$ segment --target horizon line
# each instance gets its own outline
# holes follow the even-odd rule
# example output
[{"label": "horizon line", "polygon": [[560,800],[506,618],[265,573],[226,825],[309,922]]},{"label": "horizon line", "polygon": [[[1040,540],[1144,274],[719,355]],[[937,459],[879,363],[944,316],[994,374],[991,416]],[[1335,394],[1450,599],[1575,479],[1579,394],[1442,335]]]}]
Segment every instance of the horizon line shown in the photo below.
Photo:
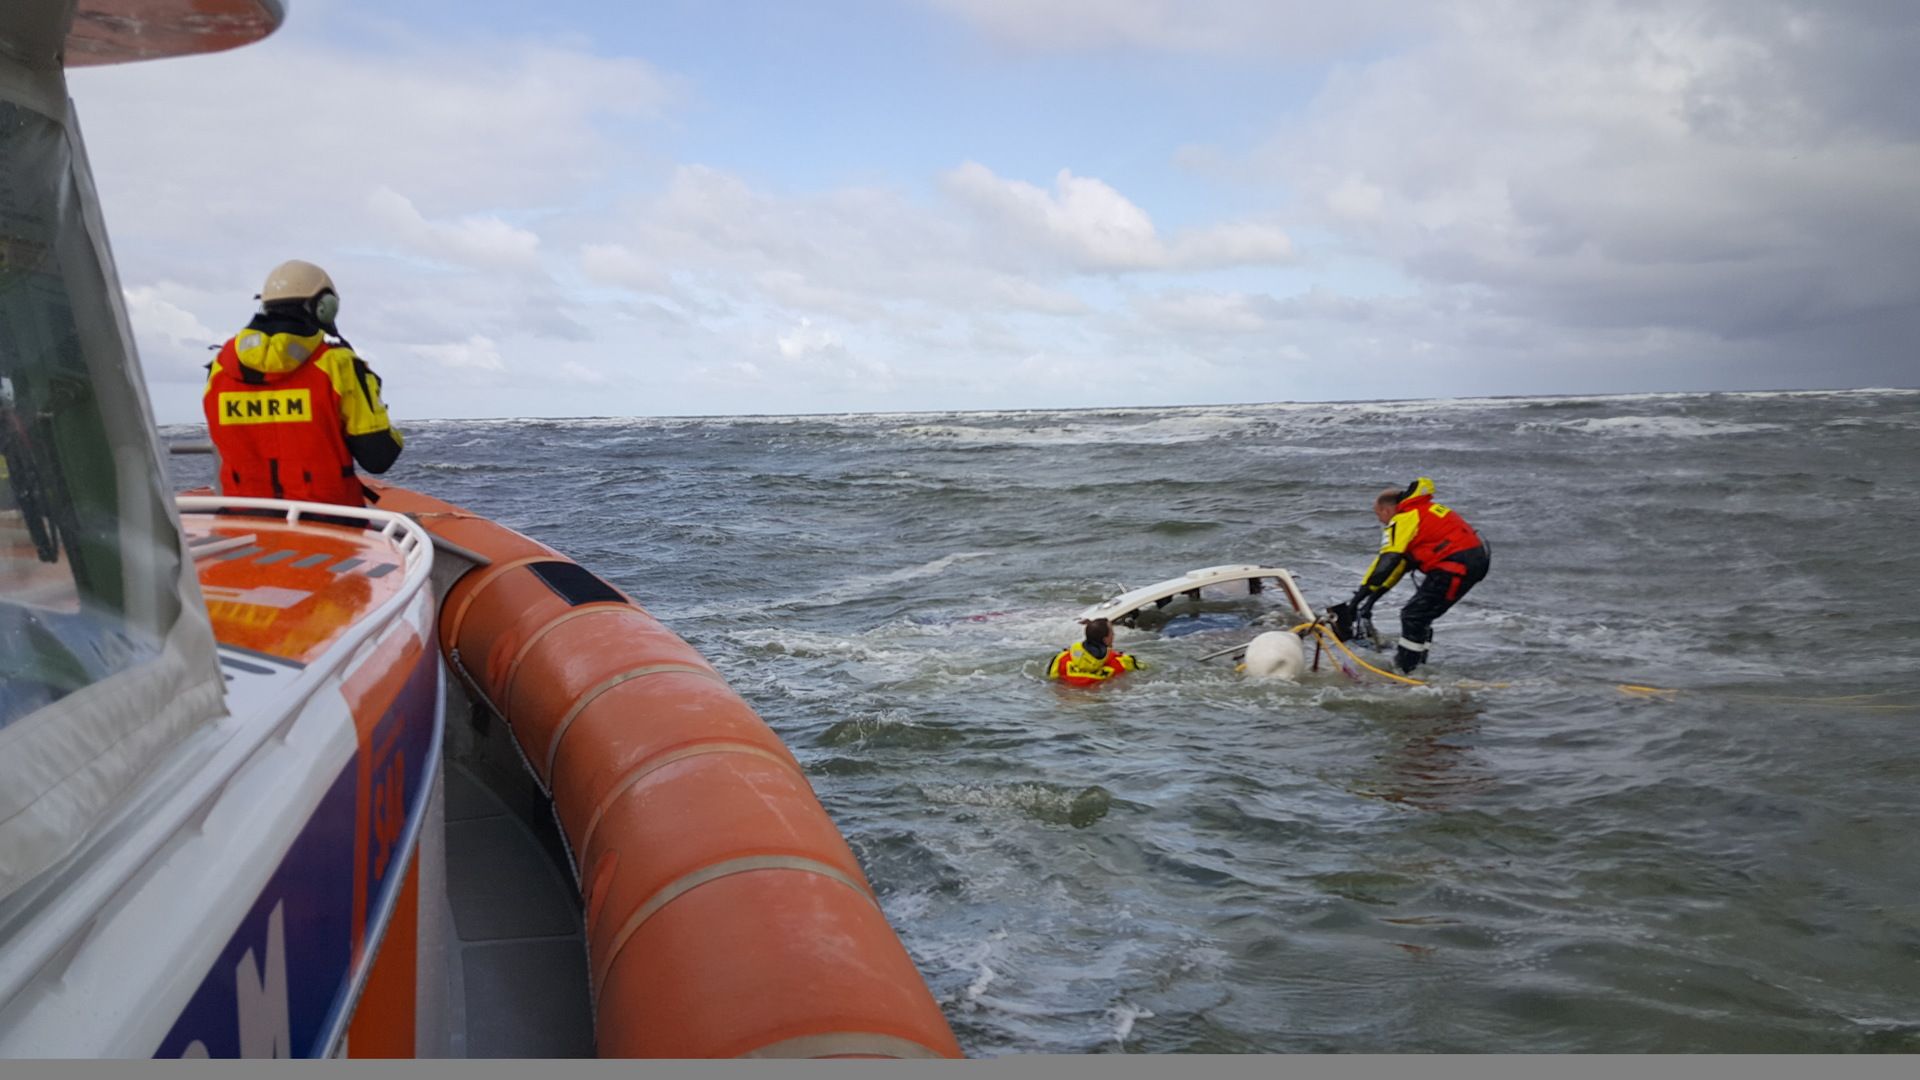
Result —
[{"label": "horizon line", "polygon": [[[1577,400],[1706,396],[1748,397],[1829,394],[1920,393],[1920,386],[1875,386],[1871,387],[1806,387],[1789,389],[1633,391],[1587,393],[1485,394],[1454,397],[1286,400],[1144,405],[1037,406],[958,409],[886,409],[777,413],[589,414],[530,416],[418,416],[405,418],[407,422],[458,422],[485,423],[509,421],[638,420],[795,419],[854,416],[904,416],[1032,414],[1072,412],[1125,412],[1187,409],[1256,408],[1283,406],[1333,406]],[[167,423],[156,421],[156,427],[204,427],[204,421],[183,421]]]}]

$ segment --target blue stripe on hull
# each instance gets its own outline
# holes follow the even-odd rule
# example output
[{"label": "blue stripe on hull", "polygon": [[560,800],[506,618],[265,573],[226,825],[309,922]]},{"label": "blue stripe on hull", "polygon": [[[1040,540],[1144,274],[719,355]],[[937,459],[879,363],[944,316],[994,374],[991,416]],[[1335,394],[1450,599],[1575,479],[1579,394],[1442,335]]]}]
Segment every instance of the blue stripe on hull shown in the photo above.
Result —
[{"label": "blue stripe on hull", "polygon": [[[404,865],[393,841],[424,808],[430,755],[436,751],[438,654],[429,647],[364,746],[336,778],[154,1055],[158,1057],[320,1056],[330,1048],[319,1044],[322,1034],[332,1029],[352,983],[355,831],[368,831],[364,876],[368,921],[394,901],[405,874],[390,872]],[[363,815],[355,802],[362,756],[372,759],[371,797]],[[391,798],[396,779],[405,799]]]},{"label": "blue stripe on hull", "polygon": [[[354,811],[357,762],[348,765],[327,791],[309,824],[298,837],[157,1051],[156,1057],[315,1056],[317,1038],[346,980],[350,955]],[[285,1008],[284,1024],[277,1010]]]}]

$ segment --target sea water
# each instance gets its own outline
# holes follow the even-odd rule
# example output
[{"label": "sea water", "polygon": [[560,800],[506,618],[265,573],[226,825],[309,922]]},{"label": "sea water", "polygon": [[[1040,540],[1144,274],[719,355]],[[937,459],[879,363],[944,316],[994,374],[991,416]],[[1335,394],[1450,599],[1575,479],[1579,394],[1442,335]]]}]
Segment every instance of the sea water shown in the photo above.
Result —
[{"label": "sea water", "polygon": [[[392,480],[465,506],[555,546],[619,585],[708,656],[797,753],[969,1053],[1920,1051],[1920,393],[1862,391],[950,414],[414,422]],[[1372,496],[1422,475],[1493,544],[1491,576],[1438,624],[1428,687],[1358,684],[1328,673],[1292,685],[1238,678],[1228,660],[1195,659],[1258,631],[1217,615],[1193,633],[1120,633],[1147,670],[1089,692],[1049,684],[1043,672],[1086,604],[1201,566],[1240,561],[1285,566],[1322,607],[1350,594],[1378,543]],[[180,458],[175,478],[203,484],[206,458]],[[1405,584],[1376,613],[1390,634]]]}]

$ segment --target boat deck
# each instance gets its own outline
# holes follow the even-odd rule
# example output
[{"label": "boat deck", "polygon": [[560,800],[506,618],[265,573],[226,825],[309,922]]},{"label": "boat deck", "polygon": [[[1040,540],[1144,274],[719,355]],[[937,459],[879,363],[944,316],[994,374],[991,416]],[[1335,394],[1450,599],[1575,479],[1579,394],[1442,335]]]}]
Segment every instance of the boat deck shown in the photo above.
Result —
[{"label": "boat deck", "polygon": [[474,775],[449,761],[446,776],[446,880],[456,945],[449,971],[457,1014],[464,1012],[464,1022],[454,1024],[452,1055],[473,1058],[554,1058],[594,1056],[594,1044],[588,988],[587,949],[574,889],[539,837]]},{"label": "boat deck", "polygon": [[[445,867],[444,924],[453,929],[446,971],[449,1015],[443,1050],[454,1057],[531,1059],[593,1056],[595,1047],[581,909],[556,832],[529,801],[530,777],[505,802],[470,758],[474,736],[463,728],[446,746],[444,815]],[[401,590],[409,552],[397,538],[380,530],[318,519],[210,513],[196,508],[183,511],[182,520],[228,677],[230,703],[269,698],[282,680],[323,655],[361,618]]]}]

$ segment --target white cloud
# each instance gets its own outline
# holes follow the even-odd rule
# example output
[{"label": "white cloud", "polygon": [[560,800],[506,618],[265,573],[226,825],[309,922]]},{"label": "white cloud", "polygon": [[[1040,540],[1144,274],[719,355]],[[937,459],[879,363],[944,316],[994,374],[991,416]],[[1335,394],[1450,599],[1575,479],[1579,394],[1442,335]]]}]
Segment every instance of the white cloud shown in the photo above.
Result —
[{"label": "white cloud", "polygon": [[510,225],[493,214],[470,214],[450,223],[429,222],[405,196],[383,185],[375,188],[367,200],[376,220],[391,227],[388,235],[407,241],[422,253],[451,259],[483,269],[494,270],[530,269],[539,267],[539,237],[536,233]]},{"label": "white cloud", "polygon": [[1006,307],[1024,311],[1057,316],[1083,316],[1092,313],[1092,308],[1083,299],[1067,289],[1050,286],[1028,279],[1008,275],[994,278],[989,285],[993,298]]},{"label": "white cloud", "polygon": [[721,391],[736,391],[743,386],[757,387],[767,384],[767,374],[760,366],[750,361],[737,360],[715,364],[698,366],[688,373],[689,382],[703,388]]},{"label": "white cloud", "polygon": [[581,247],[580,264],[582,272],[590,279],[600,283],[627,288],[640,293],[656,293],[664,291],[669,287],[669,278],[664,268],[645,259],[620,244],[590,243]]},{"label": "white cloud", "polygon": [[1062,279],[1059,258],[1040,259],[974,218],[956,215],[948,205],[918,205],[895,191],[856,188],[788,198],[753,189],[740,177],[709,167],[681,167],[662,195],[630,205],[624,225],[583,250],[581,271],[596,282],[669,298],[675,305],[721,318],[768,305],[798,317],[830,316],[850,322],[875,323],[925,318],[928,311],[967,313],[1012,309],[1054,315],[1086,314],[1088,306]]},{"label": "white cloud", "polygon": [[1162,263],[1166,256],[1150,217],[1109,185],[1095,179],[1075,176],[1063,168],[1056,177],[1054,193],[1018,180],[1003,180],[980,164],[969,162],[947,174],[946,183],[954,197],[1018,232],[1055,247],[1082,268],[1098,270],[1138,269]]},{"label": "white cloud", "polygon": [[810,319],[802,318],[797,326],[778,336],[777,343],[780,354],[789,359],[797,359],[810,354],[834,351],[843,351],[840,337],[829,330],[813,325]]},{"label": "white cloud", "polygon": [[854,351],[840,333],[804,317],[776,337],[778,356],[776,367],[785,379],[800,384],[856,389],[864,393],[885,392],[895,384],[896,372],[888,362]]},{"label": "white cloud", "polygon": [[476,334],[461,342],[414,345],[408,351],[419,357],[448,370],[497,373],[507,371],[499,347],[492,339]]},{"label": "white cloud", "polygon": [[1140,309],[1150,320],[1163,328],[1178,332],[1218,334],[1224,333],[1247,334],[1269,329],[1273,322],[1267,299],[1240,293],[1173,292],[1154,296],[1141,302]]},{"label": "white cloud", "polygon": [[[1387,350],[1453,364],[1461,377],[1495,390],[1520,385],[1511,355],[1528,355],[1527,377],[1616,390],[1641,385],[1791,385],[1845,379],[1867,384],[1911,382],[1912,341],[1920,331],[1920,214],[1910,178],[1920,174],[1920,80],[1910,59],[1920,47],[1920,24],[1897,5],[1817,5],[1790,0],[1615,1],[1573,6],[1473,0],[1428,5],[1253,3],[1207,0],[932,0],[1001,43],[1033,50],[1129,49],[1170,54],[1217,54],[1227,63],[1351,57],[1334,68],[1306,110],[1276,106],[1269,144],[1238,168],[1231,147],[1186,144],[1175,157],[1191,174],[1292,193],[1295,233],[1317,225],[1312,266],[1381,267],[1420,291],[1406,304],[1275,301],[1334,335],[1369,328],[1355,351]],[[1160,299],[1140,306],[1166,320],[1192,313],[1202,325],[1235,326],[1231,314]],[[1153,265],[1152,243],[1138,230],[1118,264]],[[1038,228],[1036,189],[1024,192],[1029,234]],[[1191,250],[1175,266],[1204,265]]]},{"label": "white cloud", "polygon": [[190,378],[200,374],[199,369],[214,357],[210,347],[221,344],[237,325],[225,333],[213,330],[185,306],[196,298],[175,283],[163,282],[156,285],[131,287],[124,290],[129,320],[142,329],[142,360],[146,374],[157,379]]},{"label": "white cloud", "polygon": [[[1026,49],[1151,51],[1154,75],[1326,76],[1310,99],[1227,100],[1188,131],[1144,114],[1139,146],[1084,145],[1076,132],[1047,128],[1048,173],[1000,174],[980,162],[1019,152],[932,124],[909,141],[958,166],[936,174],[888,172],[887,158],[855,163],[872,182],[825,188],[779,169],[785,143],[739,151],[709,105],[677,114],[683,84],[641,60],[603,55],[622,45],[408,37],[347,2],[327,39],[300,19],[262,45],[184,62],[77,71],[71,76],[147,368],[188,385],[212,344],[244,322],[266,269],[296,255],[326,265],[343,293],[342,326],[419,414],[716,411],[1122,403],[1325,393],[1331,396],[1794,383],[1814,355],[1867,382],[1908,382],[1920,320],[1920,219],[1910,189],[1920,167],[1916,24],[1895,11],[1766,0],[1624,0],[1573,7],[1459,0],[1401,10],[1369,0],[1328,8],[1298,0],[926,0],[997,41]],[[1129,96],[1101,57],[1089,57],[1039,92]],[[1098,401],[1035,374],[1029,362],[1101,375]],[[712,149],[710,162],[675,161],[672,140]],[[198,408],[191,391],[170,392],[161,415]],[[1220,140],[1264,124],[1271,137],[1238,146]]]},{"label": "white cloud", "polygon": [[[1601,3],[1563,9],[1506,3],[1453,5],[1442,31],[1417,47],[1338,74],[1302,118],[1283,127],[1266,153],[1272,175],[1301,190],[1358,252],[1399,264],[1433,286],[1480,289],[1481,308],[1536,320],[1541,338],[1607,327],[1669,329],[1729,339],[1761,337],[1920,305],[1920,216],[1907,179],[1920,174],[1920,142],[1910,122],[1834,110],[1835,101],[1850,101],[1847,50],[1891,93],[1911,99],[1916,82],[1882,71],[1857,13],[1810,9],[1786,18],[1787,5]],[[1920,42],[1911,24],[1893,39]]]},{"label": "white cloud", "polygon": [[589,386],[604,386],[609,382],[608,377],[602,372],[578,361],[568,360],[558,365],[556,370],[560,378],[569,382]]},{"label": "white cloud", "polygon": [[1429,6],[1408,4],[1400,0],[1347,0],[1335,6],[1313,0],[953,0],[927,1],[969,22],[996,39],[1025,48],[1070,51],[1118,46],[1141,49],[1204,53],[1306,55],[1352,47],[1386,33],[1405,34],[1426,24]]},{"label": "white cloud", "polygon": [[1233,223],[1227,225],[1215,226],[1177,235],[1165,262],[1169,267],[1184,269],[1206,269],[1236,266],[1276,265],[1290,261],[1294,255],[1293,243],[1287,233],[1275,226],[1252,223]]},{"label": "white cloud", "polygon": [[[589,341],[603,317],[559,279],[578,243],[595,235],[591,215],[578,210],[600,186],[648,168],[647,126],[681,93],[676,82],[640,60],[598,55],[584,47],[527,41],[401,37],[356,23],[345,7],[335,14],[376,41],[350,49],[320,36],[317,22],[298,19],[260,45],[186,61],[81,69],[70,75],[123,282],[134,301],[133,329],[156,379],[185,368],[182,314],[224,336],[246,321],[266,270],[289,256],[319,262],[341,287],[341,327],[376,363],[397,351],[491,376],[504,372],[507,342],[518,356],[541,343]],[[512,406],[486,398],[485,380],[410,398],[418,405],[496,415]],[[176,389],[153,395],[162,419],[180,419],[195,405]]]},{"label": "white cloud", "polygon": [[1052,249],[1075,269],[1094,272],[1177,268],[1196,269],[1285,262],[1294,254],[1287,234],[1274,226],[1235,222],[1175,236],[1171,245],[1163,242],[1148,213],[1105,182],[1061,169],[1051,192],[1024,181],[1003,179],[979,163],[968,162],[946,174],[943,182],[953,197],[1008,233],[1011,242]]},{"label": "white cloud", "polygon": [[1381,217],[1386,194],[1382,188],[1357,175],[1350,175],[1332,183],[1325,191],[1324,198],[1328,210],[1336,220],[1355,223],[1377,222]]},{"label": "white cloud", "polygon": [[[378,243],[389,222],[365,216],[369,197],[382,186],[456,217],[505,205],[543,205],[594,184],[637,153],[608,136],[599,117],[649,116],[673,100],[672,82],[639,61],[531,42],[408,42],[403,56],[377,50],[349,50],[302,38],[299,21],[258,45],[183,62],[82,69],[71,76],[107,205],[141,205],[140,217],[114,223],[130,239],[207,241],[211,226],[231,240],[285,243],[287,234],[322,234],[338,245]],[[223,195],[209,212],[209,190]]]}]

